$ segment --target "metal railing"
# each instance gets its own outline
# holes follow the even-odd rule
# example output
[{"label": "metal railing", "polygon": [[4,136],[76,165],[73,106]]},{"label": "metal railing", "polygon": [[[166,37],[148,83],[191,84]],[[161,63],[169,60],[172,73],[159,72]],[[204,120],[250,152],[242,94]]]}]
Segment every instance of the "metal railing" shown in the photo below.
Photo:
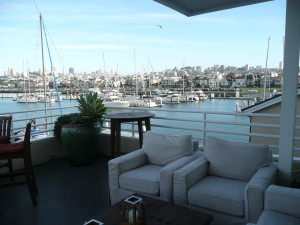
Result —
[{"label": "metal railing", "polygon": [[[279,135],[280,125],[276,124],[260,122],[251,122],[250,118],[275,119],[279,120],[280,114],[245,113],[241,112],[220,112],[210,111],[188,110],[177,110],[158,108],[143,108],[121,107],[110,107],[109,111],[115,112],[124,111],[149,111],[156,114],[151,120],[151,124],[152,130],[165,133],[174,134],[191,134],[194,140],[198,140],[202,147],[205,143],[206,136],[214,136],[230,140],[244,142],[260,142],[268,144],[274,150],[278,150],[278,144],[269,144],[269,140],[274,140],[279,143]],[[64,114],[77,111],[76,105],[65,107],[46,108],[18,111],[2,113],[13,117],[12,128],[12,139],[15,140],[23,135],[17,132],[25,128],[27,121],[34,119],[37,123],[32,126],[41,129],[35,133],[47,133],[48,136],[52,136],[55,119],[61,115],[60,110],[62,109]],[[138,133],[137,123],[126,123],[122,130],[122,135],[136,137]],[[110,132],[110,127],[109,120],[105,120],[103,132]],[[295,146],[294,151],[300,153],[300,147]],[[295,142],[300,141],[300,137],[294,137]],[[300,126],[295,126],[296,131],[300,130]],[[268,132],[262,133],[265,128]],[[261,129],[256,133],[255,129]],[[300,119],[300,114],[297,118]],[[270,132],[271,129],[274,133]]]}]

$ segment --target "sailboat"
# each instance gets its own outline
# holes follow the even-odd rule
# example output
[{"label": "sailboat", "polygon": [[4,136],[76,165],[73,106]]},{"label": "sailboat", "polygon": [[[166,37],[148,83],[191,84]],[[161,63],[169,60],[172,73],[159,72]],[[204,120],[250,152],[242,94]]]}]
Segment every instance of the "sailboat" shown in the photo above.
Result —
[{"label": "sailboat", "polygon": [[26,89],[25,74],[26,76],[25,72],[23,73],[24,79],[24,93],[25,91],[24,95],[18,96],[16,99],[17,102],[20,103],[37,103],[38,101],[37,97],[33,94],[30,93],[30,77],[28,77],[28,83],[29,85],[28,90],[28,94],[26,93]]}]

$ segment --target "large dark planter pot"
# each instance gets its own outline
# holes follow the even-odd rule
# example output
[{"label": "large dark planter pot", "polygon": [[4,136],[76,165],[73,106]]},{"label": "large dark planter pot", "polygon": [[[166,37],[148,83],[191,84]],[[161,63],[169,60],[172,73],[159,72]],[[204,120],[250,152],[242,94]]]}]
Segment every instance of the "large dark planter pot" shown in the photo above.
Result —
[{"label": "large dark planter pot", "polygon": [[71,165],[80,166],[87,165],[91,163],[95,160],[97,154],[98,146],[98,137],[100,130],[100,122],[94,123],[78,124],[74,124],[62,125],[61,136],[62,143],[68,155]]}]

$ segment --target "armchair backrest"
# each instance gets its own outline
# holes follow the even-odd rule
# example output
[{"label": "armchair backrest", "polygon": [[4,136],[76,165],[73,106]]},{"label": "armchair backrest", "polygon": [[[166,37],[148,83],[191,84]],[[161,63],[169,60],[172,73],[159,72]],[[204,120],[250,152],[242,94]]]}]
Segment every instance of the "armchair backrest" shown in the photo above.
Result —
[{"label": "armchair backrest", "polygon": [[208,174],[222,177],[244,181],[249,181],[259,168],[269,165],[271,162],[271,153],[268,145],[260,144],[233,142],[220,139],[213,137],[208,137],[204,149],[204,154],[209,162]]},{"label": "armchair backrest", "polygon": [[165,166],[170,163],[182,157],[187,156],[192,154],[194,146],[191,135],[171,135],[159,133],[149,131],[144,134],[143,144],[142,148],[144,151],[150,164],[161,166]]}]

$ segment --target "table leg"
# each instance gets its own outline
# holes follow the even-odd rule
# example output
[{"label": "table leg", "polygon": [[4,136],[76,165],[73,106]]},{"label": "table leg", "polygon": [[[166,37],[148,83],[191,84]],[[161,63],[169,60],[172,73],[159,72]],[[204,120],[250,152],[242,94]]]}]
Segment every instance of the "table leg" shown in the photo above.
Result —
[{"label": "table leg", "polygon": [[111,121],[111,157],[114,158],[115,156],[115,133],[116,135],[115,128],[115,122],[112,118]]},{"label": "table leg", "polygon": [[115,151],[116,155],[114,156],[119,157],[120,155],[120,148],[121,140],[120,142],[121,134],[121,124],[118,120],[115,125],[116,127],[115,126],[116,130],[116,153]]},{"label": "table leg", "polygon": [[143,140],[143,130],[142,121],[140,120],[138,120],[138,126],[139,136],[140,148],[142,148]]},{"label": "table leg", "polygon": [[151,129],[150,122],[150,118],[146,118],[145,121],[146,131],[150,131]]}]

